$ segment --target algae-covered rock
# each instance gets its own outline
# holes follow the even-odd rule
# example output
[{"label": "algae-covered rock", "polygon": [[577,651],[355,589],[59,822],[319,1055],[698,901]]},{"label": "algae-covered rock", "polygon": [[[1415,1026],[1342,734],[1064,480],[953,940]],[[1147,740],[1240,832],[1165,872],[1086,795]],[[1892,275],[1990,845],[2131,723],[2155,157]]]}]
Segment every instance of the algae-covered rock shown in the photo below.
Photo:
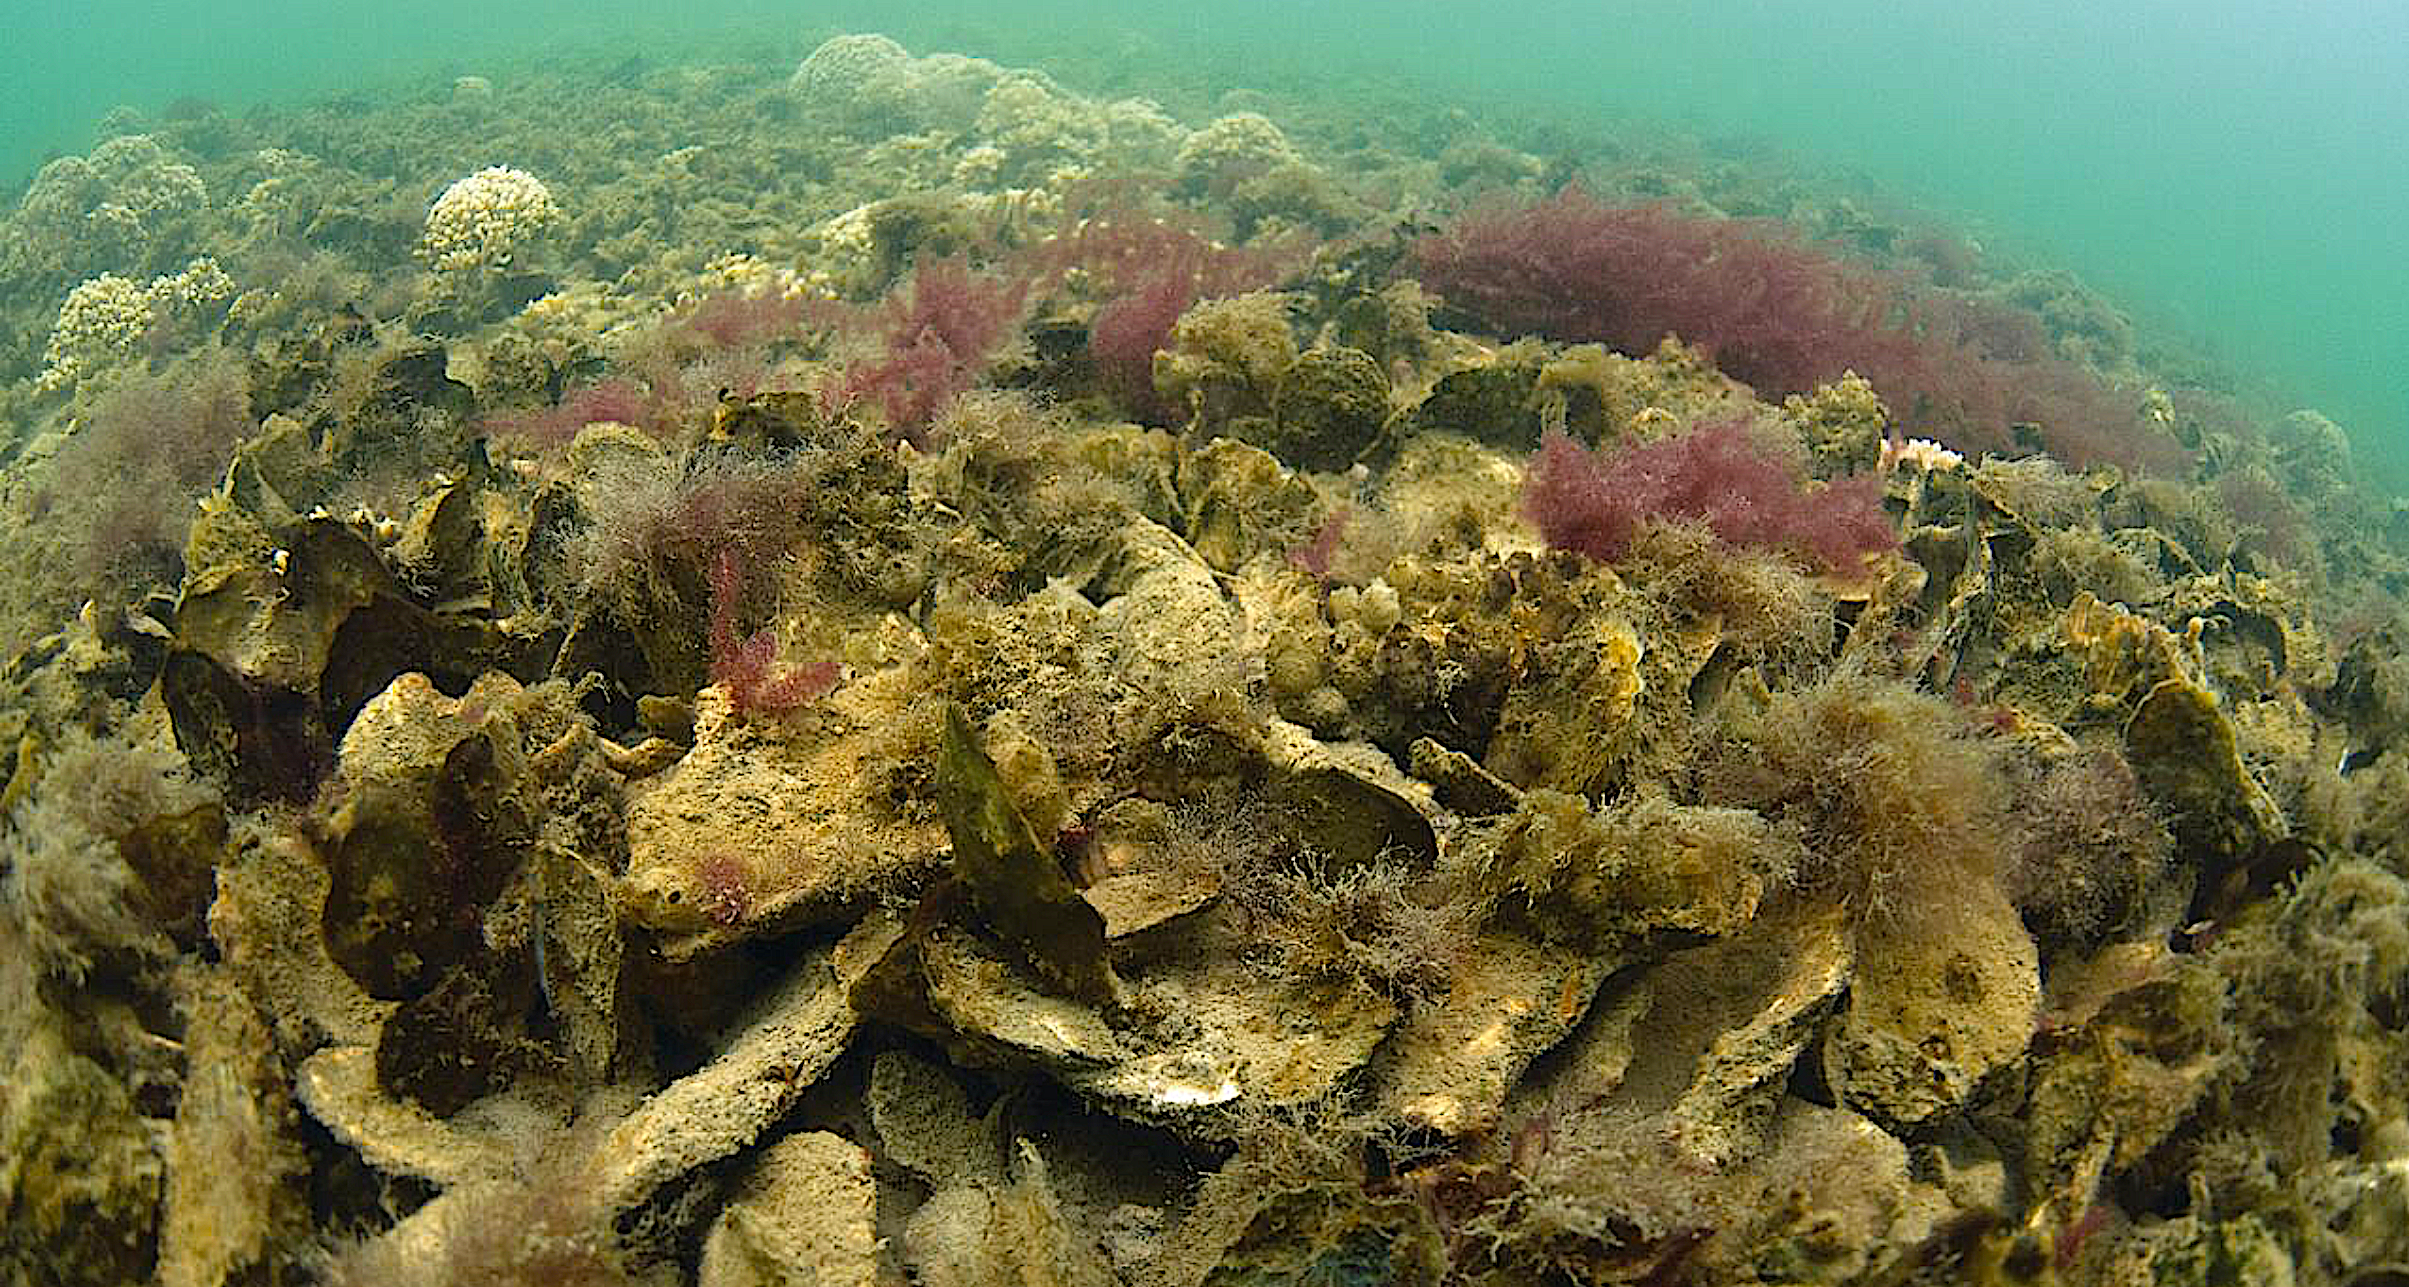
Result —
[{"label": "algae-covered rock", "polygon": [[694,746],[670,768],[630,786],[626,814],[629,859],[620,895],[623,914],[634,923],[671,935],[668,947],[677,956],[779,928],[842,922],[882,884],[933,865],[943,845],[934,820],[897,817],[891,803],[877,798],[873,770],[887,750],[885,722],[897,720],[913,696],[905,669],[878,670],[844,686],[818,709],[791,721],[749,721],[738,716],[724,688],[715,685],[698,695]]},{"label": "algae-covered rock", "polygon": [[1217,439],[1181,458],[1178,476],[1179,491],[1186,508],[1188,537],[1197,554],[1216,571],[1233,572],[1249,559],[1265,552],[1281,553],[1304,544],[1320,501],[1310,485],[1287,469],[1269,451],[1232,439]]},{"label": "algae-covered rock", "polygon": [[1008,1274],[1008,1281],[1057,1287],[1109,1287],[1119,1281],[1097,1248],[1091,1234],[1071,1218],[1034,1143],[1022,1139],[1013,1152],[1010,1180],[991,1184],[958,1184],[940,1191],[914,1213],[905,1230],[901,1257],[917,1281],[937,1287],[974,1287]]},{"label": "algae-covered rock", "polygon": [[1792,395],[1783,401],[1784,414],[1796,424],[1819,476],[1829,477],[1873,467],[1878,460],[1890,417],[1869,381],[1851,371],[1805,395]]},{"label": "algae-covered rock", "polygon": [[76,982],[137,972],[201,941],[201,920],[212,894],[212,872],[223,853],[228,823],[214,792],[194,778],[164,736],[93,738],[73,728],[52,742],[30,735],[20,742],[9,794],[6,837],[0,840],[0,895],[15,916],[21,949],[31,965],[57,978]]},{"label": "algae-covered rock", "polygon": [[764,1149],[739,1182],[735,1196],[720,1211],[704,1241],[698,1282],[703,1287],[766,1287],[797,1282],[822,1287],[871,1287],[880,1280],[875,1196],[869,1152],[839,1136],[817,1131],[793,1134]]},{"label": "algae-covered rock", "polygon": [[1534,943],[1516,936],[1492,932],[1471,938],[1453,968],[1441,1000],[1417,1007],[1400,1024],[1371,1070],[1371,1083],[1385,1110],[1403,1121],[1455,1137],[1498,1125],[1506,1095],[1539,1056],[1557,1045],[1588,1010],[1593,996],[1616,964],[1610,958]]},{"label": "algae-covered rock", "polygon": [[1656,933],[1731,934],[1750,921],[1771,889],[1796,864],[1795,842],[1748,810],[1678,805],[1655,795],[1593,812],[1578,796],[1541,788],[1524,793],[1515,812],[1491,824],[1495,831],[1482,843],[1478,867],[1481,893],[1509,922],[1528,926],[1549,941],[1587,944],[1611,952]]},{"label": "algae-covered rock", "polygon": [[1226,943],[1211,947],[1209,938],[1184,957],[1168,953],[1152,971],[1132,978],[1141,1006],[1179,1016],[1177,1022],[1126,1041],[1120,1057],[1096,1067],[1067,1070],[1064,1083],[1126,1116],[1204,1138],[1228,1138],[1239,1105],[1255,1111],[1315,1104],[1358,1075],[1388,1035],[1401,1011],[1395,1002],[1361,981],[1272,978],[1232,956]]},{"label": "algae-covered rock", "polygon": [[[442,695],[421,675],[407,673],[366,706],[345,739],[338,782],[317,848],[329,880],[319,920],[328,954],[368,996],[399,1002],[375,1042],[380,1078],[387,1089],[446,1113],[506,1083],[540,1045],[554,1045],[578,1073],[606,1077],[627,1046],[618,1007],[619,946],[605,883],[618,860],[615,824],[619,783],[565,684],[525,689],[499,673],[485,676],[458,699]],[[538,1020],[551,1037],[533,1039]]]},{"label": "algae-covered rock", "polygon": [[367,706],[346,738],[343,768],[347,791],[330,820],[323,855],[333,880],[322,919],[331,955],[374,997],[399,1000],[425,995],[448,969],[464,962],[484,944],[478,915],[516,876],[532,841],[531,803],[518,788],[525,771],[516,725],[504,706],[518,686],[498,675],[467,703],[442,697],[423,676],[408,675]]},{"label": "algae-covered rock", "polygon": [[1581,1102],[1632,1120],[1655,1119],[1684,1155],[1710,1166],[1725,1166],[1762,1152],[1798,1061],[1822,1030],[1848,983],[1854,959],[1839,918],[1827,912],[1767,916],[1727,938],[1670,954],[1630,972],[1600,993],[1595,1009],[1555,1061],[1517,1093],[1517,1107],[1539,1112],[1546,1103]]},{"label": "algae-covered rock", "polygon": [[1881,1122],[1909,1128],[1964,1107],[1984,1080],[2021,1058],[2031,1037],[2039,1003],[2038,953],[2013,906],[1996,887],[1970,883],[1949,907],[1920,910],[1914,927],[1880,927],[1860,936],[1858,965],[1845,1012],[1822,1050],[1824,1075],[1843,1103]]},{"label": "algae-covered rock", "polygon": [[1283,827],[1342,869],[1386,857],[1425,871],[1438,860],[1439,846],[1429,815],[1436,810],[1426,785],[1402,773],[1380,749],[1363,743],[1333,744],[1313,738],[1297,726],[1274,720],[1267,725],[1263,753],[1272,775],[1265,788],[1265,801],[1283,817]]},{"label": "algae-covered rock", "polygon": [[853,990],[855,1008],[943,1043],[959,1061],[1035,1065],[1089,1099],[1124,1116],[1202,1138],[1227,1138],[1236,1112],[1314,1103],[1362,1069],[1400,1014],[1395,1002],[1359,979],[1272,976],[1235,955],[1229,929],[1209,916],[1189,925],[1184,938],[1130,964],[1126,1007],[1108,1011],[1071,999],[1029,967],[951,923],[969,914],[939,887],[908,922],[855,931],[856,948],[866,959]]},{"label": "algae-covered rock", "polygon": [[0,1264],[14,1281],[100,1286],[148,1279],[156,1259],[163,1166],[151,1130],[138,1115],[124,1084],[90,1059],[71,1050],[54,1026],[37,1022],[23,1047],[14,1052],[10,1074],[0,1085],[0,1217]]},{"label": "algae-covered rock", "polygon": [[987,926],[1050,980],[1078,999],[1101,1005],[1117,1005],[1119,985],[1105,951],[1103,918],[1074,889],[1052,855],[1010,800],[1002,780],[958,708],[949,706],[944,717],[943,747],[936,775],[940,805],[952,844],[952,871],[967,885]]},{"label": "algae-covered rock", "polygon": [[2168,678],[2152,686],[2125,726],[2126,751],[2146,793],[2166,811],[2182,857],[2201,866],[2212,881],[2248,860],[2285,831],[2280,810],[2241,762],[2233,725],[2205,689],[2181,678]]},{"label": "algae-covered rock", "polygon": [[1644,971],[1649,1049],[1634,1055],[1609,1103],[1661,1109],[1686,1154],[1722,1166],[1756,1155],[1764,1148],[1799,1058],[1813,1043],[1844,992],[1854,960],[1837,917],[1819,912],[1766,918],[1727,939],[1678,955]]},{"label": "algae-covered rock", "polygon": [[1196,425],[1208,432],[1227,432],[1233,421],[1242,418],[1258,424],[1253,432],[1240,431],[1235,436],[1257,438],[1267,424],[1280,379],[1297,360],[1297,345],[1287,317],[1287,298],[1268,291],[1197,303],[1175,323],[1167,346],[1154,354],[1155,391],[1168,405],[1190,408]]},{"label": "algae-covered rock", "polygon": [[446,1188],[495,1182],[510,1175],[516,1162],[509,1144],[469,1123],[448,1121],[415,1102],[393,1095],[380,1084],[374,1048],[360,1045],[328,1045],[310,1054],[296,1070],[296,1095],[316,1121],[381,1173],[419,1178]]},{"label": "algae-covered rock", "polygon": [[1470,361],[1438,376],[1419,400],[1409,403],[1400,416],[1403,437],[1446,432],[1505,449],[1527,451],[1537,448],[1542,426],[1537,389],[1543,360],[1534,346],[1512,346],[1477,361]]},{"label": "algae-covered rock", "polygon": [[327,438],[331,459],[344,475],[420,477],[455,466],[463,459],[469,442],[475,391],[448,375],[448,352],[442,343],[418,336],[366,355],[367,369],[341,389],[350,396],[336,407],[337,416]]},{"label": "algae-covered rock", "polygon": [[1275,169],[1301,161],[1301,156],[1280,128],[1259,112],[1241,111],[1218,117],[1193,133],[1181,146],[1175,161],[1183,184],[1191,190],[1226,196],[1243,183]]},{"label": "algae-covered rock", "polygon": [[722,1040],[712,1061],[650,1094],[605,1134],[593,1153],[590,1172],[599,1206],[614,1212],[631,1209],[680,1176],[745,1149],[788,1112],[850,1044],[857,1018],[847,999],[849,985],[830,952],[812,950],[793,962],[775,988],[746,1009]]},{"label": "algae-covered rock", "polygon": [[883,1052],[873,1061],[865,1100],[884,1155],[938,1190],[959,1183],[992,1185],[1003,1178],[1002,1156],[986,1126],[971,1113],[969,1100],[960,1083],[944,1069],[901,1050]]},{"label": "algae-covered rock", "polygon": [[201,767],[256,798],[305,799],[327,767],[331,745],[364,703],[404,671],[424,671],[459,687],[491,667],[523,673],[532,668],[522,648],[477,615],[433,610],[416,601],[370,543],[344,525],[322,517],[270,529],[220,496],[206,503],[187,550],[188,573],[172,625],[176,637],[160,681],[180,747]]},{"label": "algae-covered rock", "polygon": [[1377,440],[1390,412],[1388,377],[1371,355],[1352,348],[1315,348],[1302,353],[1281,375],[1272,399],[1272,438],[1263,444],[1282,461],[1298,469],[1327,472],[1345,469]]},{"label": "algae-covered rock", "polygon": [[215,1287],[255,1274],[272,1274],[293,1256],[313,1223],[303,1186],[309,1162],[301,1143],[290,1084],[261,1017],[227,971],[215,968],[190,973],[180,984],[185,996],[187,1077],[163,1151],[167,1172],[160,1219],[159,1281],[167,1287]]},{"label": "algae-covered rock", "polygon": [[[2149,1228],[2119,1244],[2099,1265],[2104,1281],[2141,1281],[2187,1287],[2236,1282],[2286,1287],[2302,1281],[2302,1268],[2282,1237],[2254,1214],[2225,1221],[2188,1215]],[[2383,1284],[2401,1271],[2379,1266],[2347,1281],[2357,1284]]]}]

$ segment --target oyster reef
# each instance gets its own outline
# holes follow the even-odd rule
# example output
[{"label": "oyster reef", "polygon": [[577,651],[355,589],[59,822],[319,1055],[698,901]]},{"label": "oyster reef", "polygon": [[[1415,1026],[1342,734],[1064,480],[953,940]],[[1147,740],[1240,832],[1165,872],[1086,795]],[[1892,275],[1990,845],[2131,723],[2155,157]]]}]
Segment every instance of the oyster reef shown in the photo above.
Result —
[{"label": "oyster reef", "polygon": [[113,137],[43,166],[0,223],[0,749],[0,1279],[23,1284],[1133,1284],[2397,1283],[2409,1268],[2409,511],[2363,486],[2333,421],[2239,398],[2067,271],[1994,253],[1809,168],[1732,163],[1678,135],[1562,135],[1337,95],[1111,96],[1029,69],[852,34],[785,65],[646,65],[458,78],[382,99],[116,118]]}]

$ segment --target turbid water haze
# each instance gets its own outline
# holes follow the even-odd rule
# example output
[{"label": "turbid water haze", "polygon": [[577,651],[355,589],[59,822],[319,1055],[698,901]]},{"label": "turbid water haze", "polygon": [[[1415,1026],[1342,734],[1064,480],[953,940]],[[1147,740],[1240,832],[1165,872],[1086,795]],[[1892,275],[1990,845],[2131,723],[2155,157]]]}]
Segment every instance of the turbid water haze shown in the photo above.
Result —
[{"label": "turbid water haze", "polygon": [[0,191],[15,191],[46,155],[89,148],[100,116],[118,103],[152,111],[187,96],[235,107],[625,49],[659,58],[798,55],[836,29],[883,29],[918,50],[951,49],[1062,69],[1068,81],[1108,76],[1112,92],[1144,93],[1149,83],[1310,86],[1318,75],[1357,86],[1367,77],[1484,107],[1586,120],[1656,120],[1756,142],[1853,173],[1999,247],[2073,268],[2154,329],[2206,347],[2278,405],[2317,405],[2350,428],[2368,470],[2398,485],[2409,478],[2409,253],[2409,7],[2365,1],[2276,5],[2164,0],[1974,5],[1843,3],[1187,3],[1166,19],[1147,6],[1073,2],[817,4],[692,0],[673,6],[594,0],[337,6],[288,0],[9,2],[0,18]]}]

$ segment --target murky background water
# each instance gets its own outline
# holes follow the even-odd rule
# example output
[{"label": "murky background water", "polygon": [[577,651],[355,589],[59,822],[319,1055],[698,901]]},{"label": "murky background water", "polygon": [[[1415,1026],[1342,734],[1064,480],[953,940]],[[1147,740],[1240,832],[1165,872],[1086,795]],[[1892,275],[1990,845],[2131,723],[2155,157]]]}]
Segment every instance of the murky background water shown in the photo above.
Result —
[{"label": "murky background water", "polygon": [[1574,119],[1659,120],[1852,169],[1903,200],[1960,222],[1975,238],[2073,268],[2153,329],[2194,340],[2280,405],[2317,405],[2352,431],[2365,468],[2397,485],[2409,481],[2409,269],[2398,239],[2409,210],[2409,8],[2360,2],[2273,6],[2140,0],[2099,5],[1899,6],[1872,3],[1728,4],[1189,3],[1168,23],[1133,6],[1086,2],[813,4],[694,0],[674,6],[581,0],[334,7],[297,1],[13,3],[0,10],[0,191],[15,191],[46,155],[89,149],[102,114],[121,102],[152,112],[188,95],[230,106],[406,85],[415,78],[569,59],[797,58],[832,30],[885,30],[910,45],[1048,66],[1079,88],[1177,97],[1248,85],[1418,86],[1472,105]]}]

